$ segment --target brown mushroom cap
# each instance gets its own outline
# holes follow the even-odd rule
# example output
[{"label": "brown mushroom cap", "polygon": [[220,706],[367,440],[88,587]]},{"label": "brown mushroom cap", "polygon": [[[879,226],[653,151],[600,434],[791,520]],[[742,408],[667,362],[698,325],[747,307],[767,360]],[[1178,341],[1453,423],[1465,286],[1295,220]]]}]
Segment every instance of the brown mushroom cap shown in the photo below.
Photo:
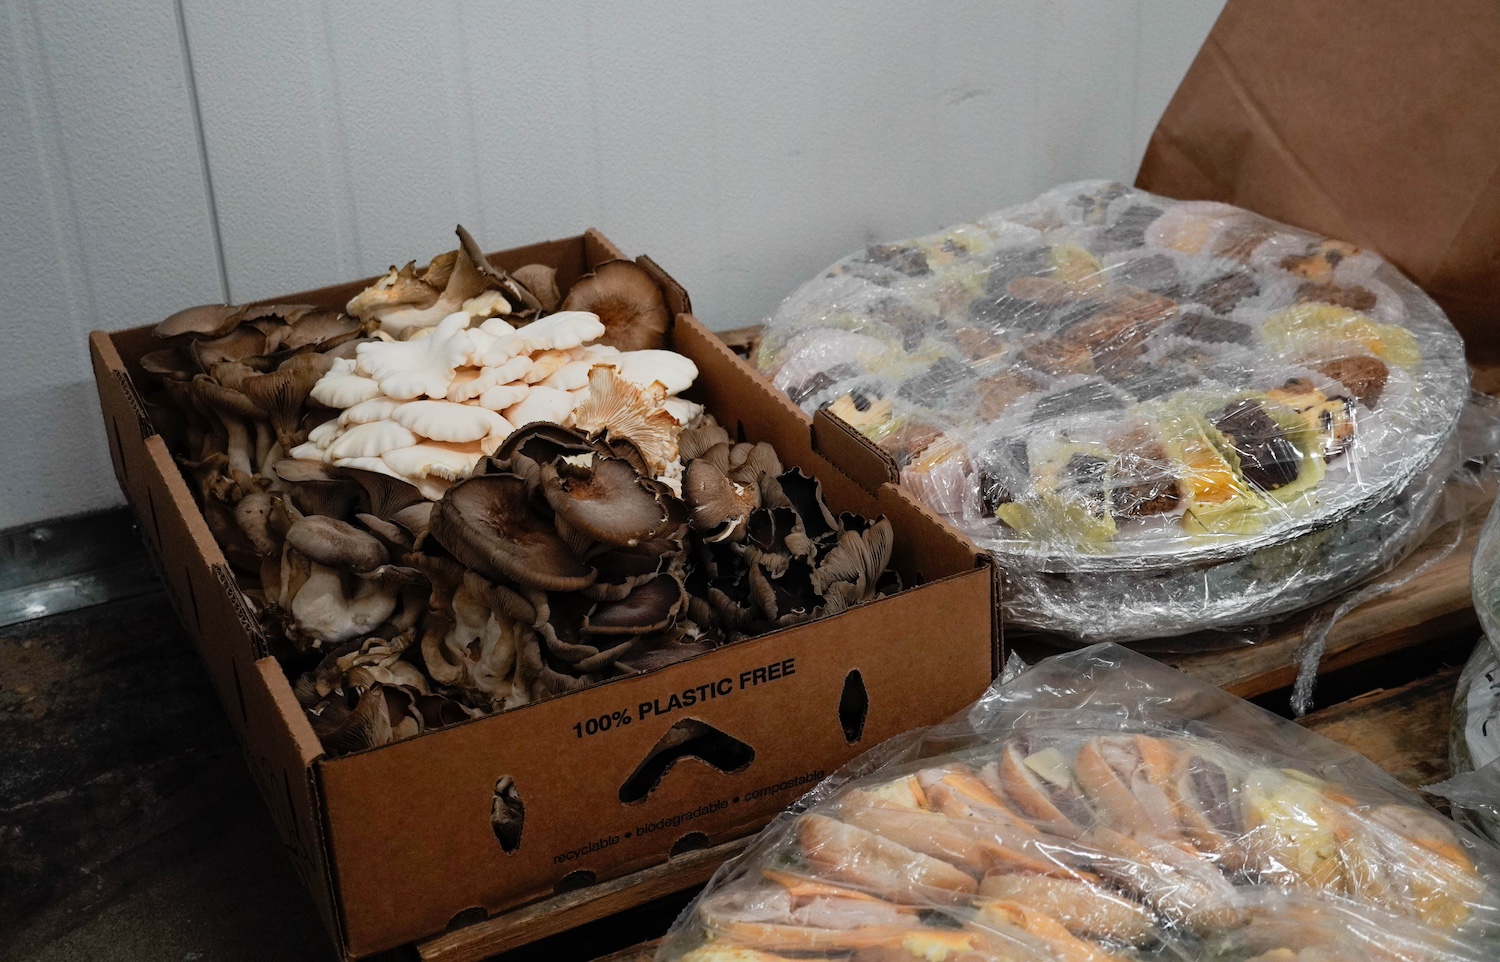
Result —
[{"label": "brown mushroom cap", "polygon": [[329,567],[356,572],[367,572],[375,570],[388,561],[387,551],[377,538],[342,521],[329,517],[314,515],[299,519],[287,530],[286,541],[290,546],[316,563]]},{"label": "brown mushroom cap", "polygon": [[545,265],[537,264],[528,264],[517,269],[512,275],[516,281],[522,285],[538,300],[542,311],[549,313],[555,312],[562,299],[556,281],[556,269]]},{"label": "brown mushroom cap", "polygon": [[239,321],[239,309],[231,305],[212,304],[192,307],[176,312],[158,324],[153,330],[153,334],[158,338],[191,337],[217,338],[231,331]]},{"label": "brown mushroom cap", "polygon": [[141,357],[140,364],[143,371],[164,380],[185,381],[191,380],[199,371],[191,361],[175,348],[168,348],[162,350],[151,352]]},{"label": "brown mushroom cap", "polygon": [[293,356],[272,373],[254,375],[244,378],[241,389],[245,395],[266,412],[271,425],[284,449],[288,450],[305,439],[299,427],[308,396],[318,381],[333,365],[332,359],[320,354],[312,353]]},{"label": "brown mushroom cap", "polygon": [[199,375],[191,382],[195,400],[203,410],[212,412],[223,418],[238,418],[256,420],[266,419],[266,412],[244,393],[222,385],[206,375]]},{"label": "brown mushroom cap", "polygon": [[236,328],[224,336],[211,339],[198,339],[191,342],[190,352],[202,371],[211,371],[215,365],[227,361],[246,361],[264,356],[268,349],[268,341],[264,333],[250,325]]},{"label": "brown mushroom cap", "polygon": [[754,485],[732,481],[712,460],[698,459],[689,462],[684,472],[682,486],[684,499],[692,510],[692,526],[710,541],[726,540],[739,541],[744,539],[747,518],[760,504],[759,489]]},{"label": "brown mushroom cap", "polygon": [[628,260],[613,260],[600,265],[573,285],[562,305],[563,311],[587,311],[597,315],[606,328],[598,343],[625,351],[665,348],[670,318],[661,288],[645,269]]},{"label": "brown mushroom cap", "polygon": [[362,325],[359,320],[339,311],[315,311],[304,316],[292,323],[290,327],[278,337],[277,346],[283,350],[302,350],[310,348],[330,349],[356,337],[362,332]]},{"label": "brown mushroom cap", "polygon": [[559,456],[584,453],[594,450],[593,446],[582,432],[550,422],[532,422],[519,428],[508,435],[492,456],[492,461],[498,465],[504,464],[514,455],[519,453],[538,463],[550,462]]},{"label": "brown mushroom cap", "polygon": [[510,303],[513,310],[520,311],[528,309],[534,310],[540,307],[539,299],[507,273],[493,266],[484,254],[476,240],[472,236],[461,224],[456,227],[456,233],[460,241],[460,248],[476,272],[488,281],[490,285],[502,292]]},{"label": "brown mushroom cap", "polygon": [[432,512],[430,535],[457,560],[491,580],[505,578],[524,586],[553,591],[577,591],[594,582],[595,571],[579,562],[550,524],[533,514],[527,499],[525,481],[512,474],[493,474],[472,478],[452,486]]},{"label": "brown mushroom cap", "polygon": [[664,526],[668,519],[666,508],[654,493],[641,484],[635,469],[623,461],[595,455],[590,466],[580,467],[561,460],[541,465],[542,490],[549,506],[570,527],[596,540],[619,546],[635,545],[650,538]]},{"label": "brown mushroom cap", "polygon": [[671,571],[653,577],[637,586],[624,599],[599,603],[584,621],[581,631],[585,635],[640,635],[666,630],[686,608],[688,596],[680,577]]}]

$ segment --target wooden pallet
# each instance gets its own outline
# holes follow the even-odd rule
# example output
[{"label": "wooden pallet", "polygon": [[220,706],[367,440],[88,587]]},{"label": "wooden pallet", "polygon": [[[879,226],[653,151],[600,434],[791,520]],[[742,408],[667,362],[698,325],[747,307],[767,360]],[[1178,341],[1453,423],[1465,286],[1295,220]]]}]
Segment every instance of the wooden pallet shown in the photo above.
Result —
[{"label": "wooden pallet", "polygon": [[1449,667],[1400,687],[1376,690],[1300,718],[1301,724],[1367,757],[1411,788],[1417,789],[1449,777],[1448,744],[1451,709],[1460,667]]}]

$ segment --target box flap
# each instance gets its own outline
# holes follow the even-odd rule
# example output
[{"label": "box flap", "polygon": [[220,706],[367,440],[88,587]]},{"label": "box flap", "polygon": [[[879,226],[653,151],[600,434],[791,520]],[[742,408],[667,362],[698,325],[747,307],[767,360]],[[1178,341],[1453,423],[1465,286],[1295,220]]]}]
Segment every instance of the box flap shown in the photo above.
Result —
[{"label": "box flap", "polygon": [[1357,5],[1329,0],[1230,0],[1157,127],[1136,180],[1141,187],[1173,197],[1226,201],[1288,223],[1377,249],[1432,294],[1465,336],[1472,361],[1500,359],[1500,186],[1500,6],[1488,0],[1455,0],[1440,7],[1400,0],[1368,0]]},{"label": "box flap", "polygon": [[864,489],[875,495],[886,483],[900,483],[900,472],[895,462],[888,454],[838,416],[824,408],[814,412],[811,428],[814,448],[824,457],[834,463]]}]

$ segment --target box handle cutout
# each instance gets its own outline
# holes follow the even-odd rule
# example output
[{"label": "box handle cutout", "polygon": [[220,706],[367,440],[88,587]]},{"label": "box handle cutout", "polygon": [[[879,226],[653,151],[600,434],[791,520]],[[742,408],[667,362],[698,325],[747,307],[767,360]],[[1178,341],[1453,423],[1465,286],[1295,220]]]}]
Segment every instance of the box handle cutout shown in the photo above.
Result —
[{"label": "box handle cutout", "polygon": [[670,850],[669,857],[675,857],[706,848],[709,844],[708,836],[701,832],[690,832],[677,840]]},{"label": "box handle cutout", "polygon": [[554,885],[554,894],[559,895],[591,886],[597,883],[597,877],[594,872],[587,870],[576,870],[566,875]]},{"label": "box handle cutout", "polygon": [[755,752],[748,744],[696,719],[686,719],[671,726],[619,789],[620,801],[627,804],[643,801],[658,786],[679,759],[690,756],[698,758],[721,772],[732,773],[744,769],[754,760]]},{"label": "box handle cutout", "polygon": [[514,854],[520,848],[525,816],[524,804],[511,776],[503,774],[495,784],[490,818],[492,829],[503,851],[508,854]]},{"label": "box handle cutout", "polygon": [[852,745],[861,740],[868,713],[869,701],[866,688],[860,670],[856,669],[849,672],[845,679],[839,703],[838,716],[846,741]]},{"label": "box handle cutout", "polygon": [[482,907],[474,906],[460,911],[451,918],[444,929],[449,932],[487,920],[489,914]]}]

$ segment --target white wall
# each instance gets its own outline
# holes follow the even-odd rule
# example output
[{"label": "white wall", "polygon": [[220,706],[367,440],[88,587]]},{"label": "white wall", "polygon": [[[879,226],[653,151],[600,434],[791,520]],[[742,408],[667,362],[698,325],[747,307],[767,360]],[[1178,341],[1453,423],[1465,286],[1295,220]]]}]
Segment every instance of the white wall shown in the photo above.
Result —
[{"label": "white wall", "polygon": [[86,331],[148,324],[187,304],[262,297],[360,276],[446,249],[460,220],[490,249],[600,228],[629,253],[650,253],[690,289],[698,315],[719,329],[756,322],[808,275],[864,242],[931,230],[1084,176],[1132,177],[1150,132],[1222,5],[1222,0],[1020,0],[925,4],[902,0],[777,0],[770,2],[322,3],[270,0],[233,6],[214,0],[6,0],[0,16],[0,381],[0,528],[118,504],[86,361]]}]

